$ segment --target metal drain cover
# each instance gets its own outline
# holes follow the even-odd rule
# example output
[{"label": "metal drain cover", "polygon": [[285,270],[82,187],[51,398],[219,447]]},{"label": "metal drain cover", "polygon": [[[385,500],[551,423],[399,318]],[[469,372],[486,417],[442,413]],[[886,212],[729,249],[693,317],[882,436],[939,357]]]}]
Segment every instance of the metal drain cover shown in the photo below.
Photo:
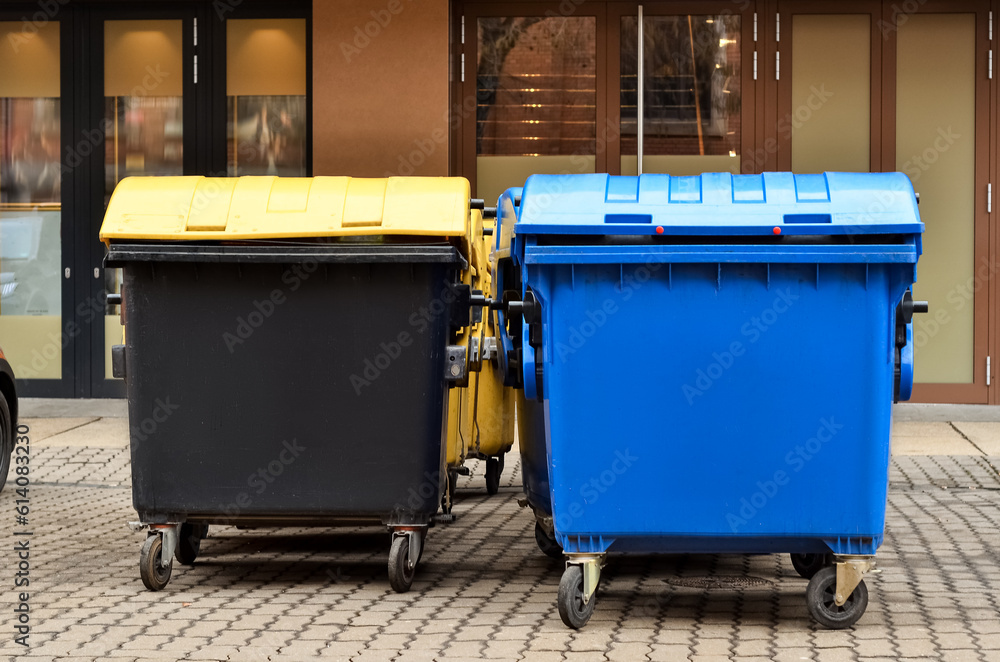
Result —
[{"label": "metal drain cover", "polygon": [[664,581],[674,586],[701,589],[713,589],[734,590],[768,588],[774,584],[770,581],[762,578],[745,576],[703,576],[701,577],[678,577],[670,578]]}]

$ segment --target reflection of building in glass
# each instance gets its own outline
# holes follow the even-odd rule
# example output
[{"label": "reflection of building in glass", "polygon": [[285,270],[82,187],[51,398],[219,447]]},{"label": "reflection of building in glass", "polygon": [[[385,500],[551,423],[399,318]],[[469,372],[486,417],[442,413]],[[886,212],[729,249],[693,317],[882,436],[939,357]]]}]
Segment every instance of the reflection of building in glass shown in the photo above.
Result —
[{"label": "reflection of building in glass", "polygon": [[183,97],[137,96],[119,97],[106,97],[105,102],[107,135],[105,144],[106,158],[106,195],[110,196],[118,182],[125,177],[143,175],[183,175]]},{"label": "reflection of building in glass", "polygon": [[229,112],[229,175],[261,175],[304,176],[306,172],[305,126],[306,110],[306,96],[232,96],[228,98]]},{"label": "reflection of building in glass", "polygon": [[60,99],[44,98],[0,98],[0,125],[4,134],[0,144],[0,203],[58,203],[60,199],[61,183],[60,146]]},{"label": "reflection of building in glass", "polygon": [[596,60],[594,56],[596,25],[594,19],[585,17],[483,18],[479,20],[480,45],[477,79],[477,153],[483,155],[553,155],[594,154],[596,139]]},{"label": "reflection of building in glass", "polygon": [[[741,91],[740,16],[655,16],[644,19],[644,151],[651,155],[729,155],[741,151]],[[627,17],[622,20],[621,72],[622,154],[636,154],[637,108],[637,73],[638,33],[636,17]]]}]

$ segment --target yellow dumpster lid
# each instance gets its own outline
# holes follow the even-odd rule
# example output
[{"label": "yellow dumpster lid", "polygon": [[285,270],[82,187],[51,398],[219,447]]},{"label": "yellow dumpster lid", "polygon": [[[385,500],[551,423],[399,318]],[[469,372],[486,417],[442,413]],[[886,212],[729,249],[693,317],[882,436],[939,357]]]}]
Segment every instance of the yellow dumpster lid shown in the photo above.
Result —
[{"label": "yellow dumpster lid", "polygon": [[287,178],[269,177],[212,178],[193,176],[189,177],[131,177],[119,182],[109,204],[99,237],[106,243],[116,240],[223,240],[381,235],[466,237],[470,220],[470,185],[465,178],[425,177],[394,177],[382,179],[339,177]]}]

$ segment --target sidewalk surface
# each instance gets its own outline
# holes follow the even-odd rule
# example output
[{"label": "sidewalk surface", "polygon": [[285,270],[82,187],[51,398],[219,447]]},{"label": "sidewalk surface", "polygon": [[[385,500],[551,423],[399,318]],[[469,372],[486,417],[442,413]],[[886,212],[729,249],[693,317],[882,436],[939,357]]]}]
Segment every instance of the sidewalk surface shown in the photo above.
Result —
[{"label": "sidewalk surface", "polygon": [[[886,541],[879,554],[881,574],[867,578],[871,601],[866,614],[852,630],[833,632],[815,627],[804,604],[806,581],[796,575],[786,555],[612,557],[603,574],[595,615],[586,629],[575,633],[562,625],[554,602],[563,565],[536,550],[531,513],[518,507],[521,475],[511,454],[499,495],[487,497],[480,465],[458,486],[455,523],[432,529],[410,593],[394,594],[385,578],[389,536],[379,529],[285,529],[245,530],[214,526],[194,567],[175,565],[169,586],[158,594],[144,590],[138,575],[138,555],[143,537],[125,526],[137,517],[131,507],[127,418],[122,402],[37,400],[21,405],[31,441],[30,588],[13,589],[15,487],[10,481],[0,496],[2,563],[0,658],[24,660],[297,660],[315,657],[344,660],[443,660],[634,661],[897,660],[1000,661],[1000,415],[999,408],[901,407],[896,411]],[[30,591],[30,648],[15,644],[13,609],[18,591]],[[836,478],[831,475],[830,499],[837,498]]]}]

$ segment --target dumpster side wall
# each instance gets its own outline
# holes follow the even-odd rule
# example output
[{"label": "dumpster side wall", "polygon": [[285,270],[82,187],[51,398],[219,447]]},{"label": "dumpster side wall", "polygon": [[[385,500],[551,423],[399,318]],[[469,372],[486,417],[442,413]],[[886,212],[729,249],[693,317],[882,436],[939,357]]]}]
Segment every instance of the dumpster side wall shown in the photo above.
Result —
[{"label": "dumpster side wall", "polygon": [[215,521],[362,518],[393,523],[425,523],[438,508],[443,480],[444,359],[451,313],[442,304],[446,280],[456,278],[447,264],[210,264],[157,262],[125,264],[128,381],[134,505],[143,521]]}]

